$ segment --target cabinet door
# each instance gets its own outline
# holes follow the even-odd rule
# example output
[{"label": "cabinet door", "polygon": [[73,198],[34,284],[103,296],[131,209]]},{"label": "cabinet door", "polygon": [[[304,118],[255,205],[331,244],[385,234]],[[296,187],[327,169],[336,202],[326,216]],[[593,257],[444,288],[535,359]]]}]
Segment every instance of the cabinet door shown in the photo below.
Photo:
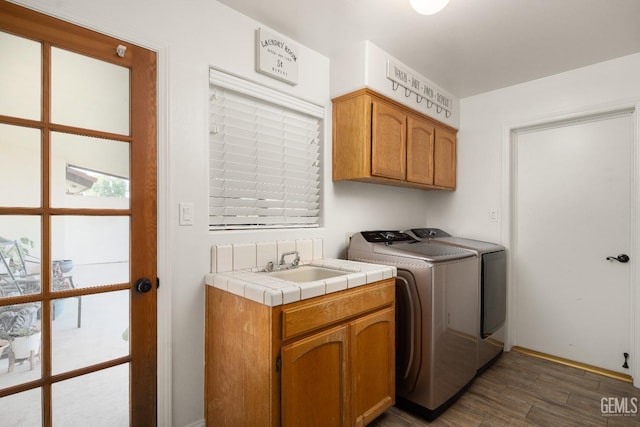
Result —
[{"label": "cabinet door", "polygon": [[407,181],[425,184],[433,184],[434,176],[433,154],[434,152],[434,126],[429,122],[421,118],[409,115],[407,118],[407,166],[406,177]]},{"label": "cabinet door", "polygon": [[332,160],[333,180],[354,179],[366,177],[370,175],[371,162],[370,158],[371,140],[371,128],[370,123],[371,117],[370,98],[363,94],[355,97],[350,97],[334,102],[333,107],[333,124],[332,135],[333,141]]},{"label": "cabinet door", "polygon": [[405,169],[406,161],[406,117],[404,113],[385,103],[372,99],[372,106],[371,174],[374,176],[404,180],[406,175]]},{"label": "cabinet door", "polygon": [[443,128],[437,128],[435,138],[434,161],[435,166],[434,177],[434,184],[440,186],[454,189],[456,185],[456,134]]},{"label": "cabinet door", "polygon": [[353,419],[356,426],[364,426],[394,404],[395,400],[395,335],[394,308],[388,308],[357,320],[350,324],[350,364],[352,371],[352,380],[351,387]]},{"label": "cabinet door", "polygon": [[281,353],[282,361],[281,392],[282,398],[281,405],[282,427],[320,427],[349,426],[347,353],[347,332],[348,326],[344,325],[312,336],[283,347]]}]

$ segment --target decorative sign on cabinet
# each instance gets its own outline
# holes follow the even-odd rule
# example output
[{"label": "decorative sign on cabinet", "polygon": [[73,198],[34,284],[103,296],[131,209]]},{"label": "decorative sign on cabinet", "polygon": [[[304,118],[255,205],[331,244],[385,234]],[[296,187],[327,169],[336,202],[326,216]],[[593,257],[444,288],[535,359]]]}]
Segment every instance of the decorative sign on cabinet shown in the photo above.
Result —
[{"label": "decorative sign on cabinet", "polygon": [[400,86],[404,87],[406,97],[412,93],[416,95],[417,102],[421,102],[425,100],[429,109],[435,104],[437,113],[444,111],[446,118],[451,116],[453,105],[453,100],[449,95],[442,93],[438,88],[434,87],[427,81],[417,77],[405,70],[403,66],[392,60],[387,60],[387,78],[393,82],[393,89],[395,90]]},{"label": "decorative sign on cabinet", "polygon": [[333,100],[333,180],[351,180],[416,188],[427,190],[456,190],[456,130],[408,108],[369,89],[362,89]]}]

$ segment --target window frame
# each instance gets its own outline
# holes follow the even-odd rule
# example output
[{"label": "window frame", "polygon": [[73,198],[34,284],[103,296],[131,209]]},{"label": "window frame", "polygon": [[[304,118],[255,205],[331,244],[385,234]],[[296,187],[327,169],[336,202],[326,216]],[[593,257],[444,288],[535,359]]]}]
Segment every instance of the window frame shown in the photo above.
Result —
[{"label": "window frame", "polygon": [[[209,169],[209,191],[208,196],[209,218],[208,223],[209,231],[265,229],[320,228],[322,200],[322,169],[325,108],[293,96],[214,68],[210,68],[209,105],[209,137],[208,152],[210,156]],[[318,136],[310,137],[311,145],[303,150],[309,152],[316,151],[313,163],[315,186],[309,190],[308,197],[316,200],[307,204],[313,208],[298,208],[307,215],[298,216],[285,213],[268,215],[268,209],[260,208],[257,215],[227,215],[231,218],[257,219],[239,223],[228,223],[222,220],[215,222],[213,218],[224,218],[223,214],[215,213],[228,208],[226,199],[233,200],[231,196],[215,196],[211,194],[219,187],[212,186],[212,181],[219,173],[221,169],[212,165],[214,145],[221,143],[214,140],[214,135],[221,131],[213,119],[214,100],[215,92],[218,88],[230,92],[234,96],[246,97],[256,102],[262,103],[268,108],[279,108],[296,115],[304,115],[311,123]],[[283,183],[282,199],[265,199],[248,197],[249,204],[254,199],[257,204],[282,202],[282,207],[274,209],[274,211],[291,212],[287,207],[289,203],[286,196]],[[212,199],[222,200],[223,206],[213,205]],[[283,137],[282,150],[286,150],[287,140]],[[256,148],[260,142],[255,140]],[[274,221],[278,218],[284,219],[281,221]],[[229,206],[229,211],[234,211]]]}]

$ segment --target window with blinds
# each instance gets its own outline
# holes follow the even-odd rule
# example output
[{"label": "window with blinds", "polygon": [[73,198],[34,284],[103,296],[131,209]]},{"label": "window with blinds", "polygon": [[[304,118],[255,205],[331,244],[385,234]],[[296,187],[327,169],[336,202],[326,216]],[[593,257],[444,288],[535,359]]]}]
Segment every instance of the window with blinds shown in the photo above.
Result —
[{"label": "window with blinds", "polygon": [[320,140],[324,112],[323,108],[279,92],[216,70],[210,70],[210,173],[209,222],[211,230],[261,228],[317,227],[319,223],[320,181]]}]

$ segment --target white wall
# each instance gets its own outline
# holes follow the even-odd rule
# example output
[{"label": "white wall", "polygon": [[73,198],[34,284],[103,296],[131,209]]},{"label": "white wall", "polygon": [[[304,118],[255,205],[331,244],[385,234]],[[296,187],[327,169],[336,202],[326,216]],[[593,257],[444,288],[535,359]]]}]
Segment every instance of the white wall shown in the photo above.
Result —
[{"label": "white wall", "polygon": [[[507,195],[503,192],[504,166],[505,131],[514,126],[588,109],[603,107],[640,97],[640,53],[541,79],[467,98],[461,100],[461,118],[458,139],[457,190],[451,193],[439,192],[429,193],[428,226],[440,227],[457,235],[504,243],[505,228],[503,203]],[[498,222],[489,222],[489,212],[493,209],[498,209]],[[544,165],[540,165],[542,173]]]},{"label": "white wall", "polygon": [[[426,195],[423,191],[349,182],[331,183],[331,112],[329,88],[330,75],[328,58],[301,46],[299,84],[293,87],[256,73],[254,69],[254,31],[261,25],[212,0],[194,0],[187,2],[161,2],[146,0],[115,0],[107,2],[76,0],[53,2],[46,0],[20,0],[19,3],[137,44],[159,51],[160,95],[160,200],[168,202],[160,207],[161,222],[159,241],[165,243],[169,266],[161,266],[160,271],[171,271],[170,277],[161,277],[160,300],[170,303],[160,305],[160,328],[171,329],[160,336],[171,335],[159,345],[160,351],[171,351],[162,358],[172,361],[172,386],[170,391],[164,390],[165,382],[159,384],[161,397],[172,392],[171,412],[160,406],[160,415],[172,412],[172,420],[160,419],[160,425],[183,426],[199,424],[203,419],[204,275],[210,269],[210,246],[220,243],[320,237],[324,239],[325,257],[343,256],[345,233],[365,229],[425,226]],[[208,132],[208,66],[220,68],[326,107],[323,180],[323,227],[318,230],[207,232]],[[191,227],[177,226],[178,202],[194,202],[196,223]],[[168,315],[171,322],[164,322]]]}]

